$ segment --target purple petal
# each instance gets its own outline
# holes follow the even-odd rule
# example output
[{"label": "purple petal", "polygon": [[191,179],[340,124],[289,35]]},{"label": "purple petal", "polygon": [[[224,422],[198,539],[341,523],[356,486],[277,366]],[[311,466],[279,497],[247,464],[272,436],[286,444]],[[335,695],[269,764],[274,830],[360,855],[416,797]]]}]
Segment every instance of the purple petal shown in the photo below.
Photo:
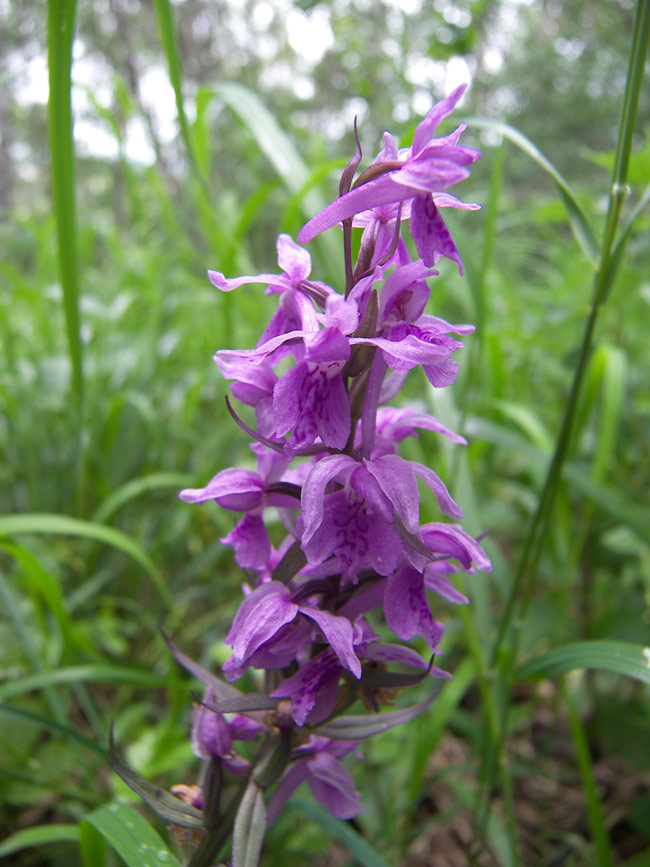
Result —
[{"label": "purple petal", "polygon": [[425,592],[423,575],[410,566],[405,566],[388,579],[384,602],[384,609],[388,627],[405,642],[418,635],[423,635],[431,650],[435,650],[442,637],[444,627],[432,618]]},{"label": "purple petal", "polygon": [[379,516],[388,524],[393,524],[395,519],[391,501],[382,489],[381,482],[373,475],[370,466],[358,466],[351,475],[349,480],[351,487],[361,495],[369,508],[370,512]]},{"label": "purple petal", "polygon": [[418,126],[414,135],[412,150],[413,154],[418,154],[426,145],[435,133],[441,121],[450,114],[452,113],[467,87],[467,84],[461,84],[448,96],[434,105],[430,110],[422,122]]},{"label": "purple petal", "polygon": [[381,662],[394,662],[423,670],[427,669],[428,665],[427,661],[423,659],[421,655],[411,648],[403,645],[389,644],[372,644],[367,647],[366,655],[368,659]]},{"label": "purple petal", "polygon": [[292,703],[292,716],[297,725],[301,726],[308,722],[313,725],[324,720],[333,712],[336,703],[341,667],[333,651],[329,648],[302,665],[296,674],[286,679],[269,695],[273,698],[290,698]]},{"label": "purple petal", "polygon": [[419,494],[417,482],[412,468],[408,462],[396,455],[388,455],[373,461],[366,461],[367,469],[377,480],[383,491],[388,497],[409,532],[415,533],[419,525]]},{"label": "purple petal", "polygon": [[390,340],[382,337],[368,338],[351,338],[350,342],[354,345],[361,344],[368,344],[376,346],[381,349],[387,364],[394,370],[409,370],[421,364],[433,364],[443,359],[447,359],[451,350],[449,346],[434,344],[421,339],[415,333],[408,333],[401,340]]},{"label": "purple petal", "polygon": [[454,604],[469,604],[469,599],[458,591],[447,577],[441,573],[435,570],[436,563],[429,564],[425,569],[424,575],[426,588],[436,593]]},{"label": "purple petal", "polygon": [[477,203],[466,203],[451,194],[445,193],[434,192],[432,196],[435,204],[438,208],[443,207],[450,207],[465,210],[477,210],[482,207]]},{"label": "purple petal", "polygon": [[356,329],[359,321],[359,313],[356,303],[352,298],[347,299],[337,294],[331,294],[326,300],[325,314],[322,317],[323,324],[328,328],[334,328],[344,335],[352,334]]},{"label": "purple petal", "polygon": [[232,646],[234,658],[242,663],[262,644],[271,638],[286,624],[294,619],[298,611],[298,606],[290,600],[287,588],[278,582],[270,582],[257,588],[245,599],[235,617],[225,643]]},{"label": "purple petal", "polygon": [[408,436],[416,436],[415,427],[441,433],[456,443],[466,445],[467,441],[461,436],[453,432],[433,416],[406,408],[402,409],[390,407],[385,407],[379,411],[377,424],[378,432],[382,437],[398,443]]},{"label": "purple petal", "polygon": [[442,554],[457,559],[466,570],[473,566],[482,571],[491,571],[491,563],[485,552],[476,540],[469,535],[460,527],[451,524],[431,523],[421,527],[422,541],[434,554]]},{"label": "purple petal", "polygon": [[[222,291],[229,292],[240,286],[245,284],[260,283],[266,284],[283,282],[283,277],[278,275],[268,274],[261,274],[230,279],[226,278],[221,272],[208,270],[208,276],[211,282],[214,286]],[[286,288],[291,288],[285,277]]]},{"label": "purple petal", "polygon": [[458,265],[461,276],[464,272],[460,256],[450,233],[431,196],[427,195],[419,195],[413,200],[410,230],[418,253],[426,265],[433,266],[442,255],[449,258]]},{"label": "purple petal", "polygon": [[273,411],[276,436],[283,436],[292,429],[289,445],[291,449],[299,449],[312,444],[317,436],[321,437],[326,446],[342,449],[349,439],[351,424],[351,412],[349,398],[337,365],[331,371],[327,365],[312,366],[309,362],[302,362],[282,376],[274,388]]},{"label": "purple petal", "polygon": [[356,791],[354,781],[349,771],[345,768],[331,755],[325,752],[319,752],[307,761],[309,771],[308,782],[315,799],[321,804],[326,807],[333,816],[343,819],[348,819],[364,810],[359,792]]},{"label": "purple petal", "polygon": [[307,759],[300,759],[288,770],[277,785],[268,805],[266,820],[266,827],[269,828],[274,824],[291,795],[295,790],[308,776],[308,772]]},{"label": "purple petal", "polygon": [[223,362],[227,365],[231,364],[244,363],[255,365],[260,365],[266,360],[267,356],[289,341],[302,341],[310,332],[299,330],[287,332],[272,338],[254,349],[248,350],[220,350],[215,354],[214,359],[217,363]]},{"label": "purple petal", "polygon": [[262,501],[262,495],[264,484],[258,473],[250,470],[235,468],[230,468],[218,473],[203,489],[184,489],[178,496],[186,503],[201,503],[213,498],[224,508],[234,511],[248,511],[259,507]]},{"label": "purple petal", "polygon": [[[381,323],[389,315],[397,315],[409,322],[414,322],[422,313],[429,297],[429,289],[424,278],[438,273],[431,269],[427,268],[421,260],[417,260],[394,271],[385,282],[381,290],[379,310],[379,319]],[[398,303],[400,307],[399,312],[395,313],[394,308]],[[404,297],[399,299],[403,293]]]},{"label": "purple petal", "polygon": [[[198,758],[207,759],[227,756],[232,750],[232,739],[228,724],[222,714],[210,710],[202,705],[197,705],[194,712],[194,718],[192,730],[192,744],[194,753]],[[212,690],[209,686],[206,691],[204,700],[208,703],[214,702]]]},{"label": "purple petal", "polygon": [[316,215],[301,229],[297,236],[300,243],[306,243],[325,230],[363,211],[369,210],[378,205],[402,201],[412,197],[413,192],[401,185],[397,185],[391,180],[391,175],[387,174],[354,189],[337,199]]},{"label": "purple petal", "polygon": [[411,461],[410,464],[414,471],[427,485],[432,490],[441,509],[444,513],[452,517],[461,519],[464,515],[464,512],[452,498],[448,490],[438,475],[424,465],[415,461]]},{"label": "purple petal", "polygon": [[303,545],[307,544],[322,522],[324,510],[324,495],[328,484],[339,473],[356,465],[354,459],[346,455],[333,455],[324,458],[316,463],[309,473],[302,488],[301,505],[304,527],[302,537]]},{"label": "purple petal", "polygon": [[281,234],[278,238],[277,245],[278,263],[280,267],[287,275],[294,286],[307,278],[311,271],[311,259],[309,253],[305,250],[297,245],[288,234]]},{"label": "purple petal", "polygon": [[261,516],[247,514],[226,537],[220,539],[223,544],[231,546],[235,549],[235,559],[242,568],[262,568],[267,561],[271,553],[271,544],[265,524]]},{"label": "purple petal", "polygon": [[444,357],[422,366],[425,374],[433,386],[437,388],[441,388],[446,387],[455,381],[459,368],[457,363],[451,358],[444,358]]},{"label": "purple petal", "polygon": [[300,606],[301,613],[315,621],[320,628],[328,642],[336,654],[342,666],[352,672],[358,679],[361,675],[361,664],[354,650],[353,643],[353,628],[351,622],[344,617],[338,617],[328,612],[306,606]]}]

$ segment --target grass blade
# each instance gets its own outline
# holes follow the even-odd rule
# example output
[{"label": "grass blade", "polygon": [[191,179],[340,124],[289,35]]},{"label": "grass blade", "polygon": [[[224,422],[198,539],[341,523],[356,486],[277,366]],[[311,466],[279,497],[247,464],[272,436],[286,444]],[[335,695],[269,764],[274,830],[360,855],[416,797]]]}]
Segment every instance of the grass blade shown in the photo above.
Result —
[{"label": "grass blade", "polygon": [[147,553],[128,535],[116,529],[92,522],[55,514],[43,513],[26,513],[14,515],[0,515],[0,535],[12,536],[16,535],[37,534],[69,535],[90,538],[121,550],[141,565],[150,576],[169,610],[173,609],[172,597],[162,575]]},{"label": "grass blade", "polygon": [[5,838],[0,845],[0,857],[5,857],[21,850],[32,847],[62,842],[71,842],[78,843],[80,838],[79,826],[75,824],[51,824],[22,829]]},{"label": "grass blade", "polygon": [[181,135],[185,145],[191,165],[201,183],[205,185],[205,178],[200,169],[197,157],[195,144],[185,110],[182,89],[182,70],[176,35],[172,6],[169,0],[154,0],[154,4],[161,42],[168,66],[170,82],[174,91]]},{"label": "grass blade", "polygon": [[108,762],[108,752],[97,742],[86,737],[70,727],[31,711],[24,708],[2,702],[0,702],[0,712],[18,718],[24,722],[38,726],[43,729],[61,735],[70,741],[77,742],[97,752]]},{"label": "grass blade", "polygon": [[122,803],[112,803],[93,812],[86,816],[83,821],[95,828],[129,867],[181,867],[180,863],[153,828],[148,823],[133,807]]},{"label": "grass blade", "polygon": [[598,867],[611,867],[612,861],[611,846],[598,793],[587,737],[574,703],[565,685],[562,691],[568,712],[570,726],[575,746],[582,783],[586,798],[588,819],[591,833],[596,849],[596,859]]},{"label": "grass blade", "polygon": [[78,260],[77,255],[77,230],[75,188],[75,165],[71,95],[71,72],[76,10],[76,0],[48,0],[49,137],[51,155],[53,208],[56,224],[59,266],[69,354],[71,365],[73,402],[77,416],[77,485],[78,509],[82,510],[83,471],[82,444],[83,396],[84,388],[82,343],[80,333]]},{"label": "grass blade", "polygon": [[68,684],[87,681],[119,683],[124,683],[151,688],[165,686],[166,679],[156,675],[145,669],[122,666],[100,665],[84,665],[60,668],[49,671],[44,671],[16,680],[7,681],[0,685],[0,702],[37,690],[57,684]]},{"label": "grass blade", "polygon": [[309,818],[316,822],[332,837],[340,842],[356,859],[356,863],[364,867],[389,867],[388,863],[381,856],[366,840],[347,823],[334,817],[323,807],[313,802],[293,797],[290,803],[292,808],[298,810]]},{"label": "grass blade", "polygon": [[92,516],[93,521],[100,524],[104,523],[118,510],[124,505],[137,497],[155,490],[167,488],[179,489],[189,486],[192,482],[192,477],[186,474],[176,473],[151,474],[133,479],[127,482],[111,494],[99,507]]},{"label": "grass blade", "polygon": [[567,211],[570,225],[575,238],[586,257],[595,266],[599,259],[599,245],[589,224],[586,216],[573,190],[560,172],[536,146],[528,138],[515,128],[505,123],[489,119],[473,117],[465,120],[471,126],[494,131],[510,141],[530,157],[553,178],[559,190],[562,199]]},{"label": "grass blade", "polygon": [[516,672],[516,680],[524,680],[556,677],[575,669],[594,669],[619,673],[650,685],[650,648],[630,642],[608,641],[574,642],[557,647],[527,660]]}]

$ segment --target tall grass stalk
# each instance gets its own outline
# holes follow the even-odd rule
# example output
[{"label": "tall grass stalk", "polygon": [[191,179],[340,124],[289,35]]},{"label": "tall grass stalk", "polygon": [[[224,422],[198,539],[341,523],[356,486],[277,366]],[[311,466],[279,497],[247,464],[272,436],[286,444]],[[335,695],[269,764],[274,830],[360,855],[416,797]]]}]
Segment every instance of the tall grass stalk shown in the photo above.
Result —
[{"label": "tall grass stalk", "polygon": [[[592,350],[597,322],[612,283],[612,270],[618,268],[619,260],[613,253],[618,249],[615,244],[623,204],[627,194],[627,175],[643,77],[650,39],[650,0],[639,0],[636,9],[628,72],[606,220],[593,285],[592,299],[561,427],[537,507],[530,525],[492,651],[491,664],[499,670],[494,689],[498,695],[507,697],[508,686],[521,639],[523,621],[531,599],[534,581],[551,521],[554,503],[571,443],[580,399]],[[492,731],[493,740],[488,755],[487,787],[491,789],[497,769],[504,761],[504,744],[508,720],[509,702],[502,699],[503,717],[498,732]],[[493,715],[488,713],[488,726],[493,727]]]},{"label": "tall grass stalk", "polygon": [[83,439],[84,399],[83,350],[80,332],[78,254],[75,185],[75,160],[71,98],[71,72],[76,12],[76,0],[48,0],[49,133],[51,159],[53,204],[56,224],[60,276],[71,370],[72,400],[75,423],[76,449],[77,511],[83,514]]}]

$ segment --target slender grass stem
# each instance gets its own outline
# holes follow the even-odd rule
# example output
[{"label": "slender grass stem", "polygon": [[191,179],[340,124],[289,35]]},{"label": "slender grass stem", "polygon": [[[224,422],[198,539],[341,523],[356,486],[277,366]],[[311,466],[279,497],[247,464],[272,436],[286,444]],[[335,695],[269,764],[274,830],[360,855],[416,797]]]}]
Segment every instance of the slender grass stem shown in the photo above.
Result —
[{"label": "slender grass stem", "polygon": [[[505,744],[509,710],[508,695],[513,661],[517,655],[521,639],[523,622],[532,596],[534,580],[550,525],[554,503],[571,443],[580,398],[585,380],[597,322],[619,264],[615,244],[623,203],[627,193],[627,175],[642,82],[650,40],[650,0],[639,0],[636,11],[624,101],[617,142],[617,148],[605,227],[593,284],[592,300],[561,427],[542,491],[524,545],[491,655],[491,668],[496,667],[498,675],[492,683],[496,696],[505,694],[503,718],[496,739],[491,742],[488,754],[492,759],[484,775],[483,796],[487,804],[496,774],[504,780]],[[597,840],[600,855],[604,857],[603,840]],[[481,818],[486,821],[487,812]]]},{"label": "slender grass stem", "polygon": [[71,73],[76,11],[76,0],[48,0],[49,139],[51,155],[53,207],[56,224],[59,266],[71,372],[71,386],[76,446],[75,450],[76,502],[78,514],[83,515],[84,468],[83,430],[84,416],[84,391],[83,348],[80,332],[76,202],[75,191],[75,162],[71,97]]},{"label": "slender grass stem", "polygon": [[577,364],[561,428],[542,492],[525,543],[493,650],[492,665],[496,663],[512,624],[517,604],[523,598],[512,656],[516,654],[522,621],[529,601],[536,567],[539,561],[564,463],[568,453],[580,396],[584,381],[596,326],[610,283],[610,270],[615,239],[623,203],[627,193],[627,174],[642,81],[650,39],[650,0],[639,0],[636,12],[625,96],[618,138],[616,156],[606,221],[599,262],[596,272],[589,316],[586,323]]}]

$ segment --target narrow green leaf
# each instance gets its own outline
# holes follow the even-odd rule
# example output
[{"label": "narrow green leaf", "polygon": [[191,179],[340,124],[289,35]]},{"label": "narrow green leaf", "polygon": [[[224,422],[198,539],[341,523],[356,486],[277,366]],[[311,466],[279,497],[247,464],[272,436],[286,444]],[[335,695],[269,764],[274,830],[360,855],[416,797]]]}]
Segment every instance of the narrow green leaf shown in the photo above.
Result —
[{"label": "narrow green leaf", "polygon": [[73,391],[76,401],[81,405],[83,393],[82,347],[80,335],[75,186],[75,168],[71,95],[71,72],[76,10],[76,0],[49,0],[48,11],[49,131],[52,173],[54,213],[56,221],[59,261],[68,344],[72,369]]},{"label": "narrow green leaf", "polygon": [[83,820],[96,829],[129,867],[181,867],[180,863],[153,828],[148,823],[134,808],[126,804],[116,802],[88,814]]},{"label": "narrow green leaf", "polygon": [[493,131],[501,135],[512,142],[531,158],[552,177],[558,188],[567,211],[570,225],[575,238],[587,259],[595,266],[599,259],[599,245],[588,222],[587,218],[573,190],[559,171],[548,159],[528,138],[515,128],[505,123],[490,119],[473,117],[465,120],[469,125]]},{"label": "narrow green leaf", "polygon": [[178,663],[206,686],[211,686],[213,690],[215,697],[224,702],[241,700],[244,696],[237,688],[227,683],[214,675],[198,663],[191,659],[172,643],[163,630],[159,629],[163,638],[172,654]]},{"label": "narrow green leaf", "polygon": [[192,477],[186,474],[176,473],[151,474],[133,479],[127,482],[111,494],[98,508],[92,516],[92,521],[100,524],[104,523],[117,511],[127,503],[143,494],[164,488],[180,489],[192,483]]},{"label": "narrow green leaf", "polygon": [[290,802],[290,807],[299,811],[317,823],[330,835],[341,843],[355,858],[357,863],[363,867],[389,867],[388,863],[382,857],[352,826],[339,819],[334,817],[322,806],[314,802],[293,797]]},{"label": "narrow green leaf", "polygon": [[625,250],[634,225],[637,219],[650,202],[650,186],[647,186],[639,201],[628,218],[621,231],[614,245],[608,265],[606,277],[606,287],[602,302],[606,301],[613,286],[624,256]]},{"label": "narrow green leaf", "polygon": [[[303,190],[302,209],[303,215],[307,220],[327,205],[327,201],[310,184],[311,174],[291,140],[282,129],[255,92],[238,83],[229,82],[218,85],[215,89],[216,94],[247,127],[289,191],[296,194]],[[326,234],[319,238],[318,242],[335,270],[336,266],[342,259],[341,246],[332,234]]]},{"label": "narrow green leaf", "polygon": [[602,406],[597,440],[592,469],[592,478],[599,483],[605,475],[610,460],[615,452],[617,435],[622,415],[626,392],[627,374],[627,356],[621,348],[610,345],[602,345],[597,351],[593,363],[602,365]]},{"label": "narrow green leaf", "polygon": [[405,709],[383,714],[351,715],[342,716],[313,729],[314,734],[334,739],[351,740],[361,739],[375,735],[411,721],[423,712],[434,699],[435,693],[418,704]]},{"label": "narrow green leaf", "polygon": [[174,91],[180,130],[192,167],[200,179],[204,181],[197,157],[195,144],[185,110],[182,89],[182,72],[180,55],[176,35],[172,5],[170,0],[154,0],[154,4],[162,46],[167,62],[170,82]]},{"label": "narrow green leaf", "polygon": [[66,667],[48,671],[43,671],[33,675],[15,680],[7,681],[0,685],[0,701],[4,701],[29,692],[57,684],[67,684],[90,681],[99,682],[124,683],[151,688],[165,686],[166,679],[156,675],[145,669],[124,666],[98,665],[84,665],[73,667]]},{"label": "narrow green leaf", "polygon": [[109,760],[114,771],[156,814],[165,820],[181,827],[194,828],[204,828],[203,812],[190,805],[185,803],[170,793],[154,785],[128,766],[120,757],[115,748],[112,729],[109,740]]},{"label": "narrow green leaf", "polygon": [[248,784],[235,818],[233,834],[233,867],[257,867],[266,828],[266,810],[263,791],[252,778]]},{"label": "narrow green leaf", "polygon": [[515,673],[516,680],[524,680],[556,677],[574,669],[594,669],[619,673],[650,685],[650,647],[629,642],[607,641],[586,641],[569,643],[553,649],[527,660]]},{"label": "narrow green leaf", "polygon": [[81,822],[79,826],[80,830],[80,847],[82,860],[84,867],[105,867],[106,863],[107,847],[106,843],[103,837],[93,826],[86,822]]},{"label": "narrow green leaf", "polygon": [[146,552],[131,537],[116,529],[99,524],[62,515],[45,513],[25,513],[13,515],[0,515],[0,535],[10,536],[27,534],[68,535],[90,538],[107,544],[124,552],[141,565],[152,579],[169,610],[173,609],[173,601],[169,590],[159,570]]},{"label": "narrow green leaf", "polygon": [[70,741],[77,742],[90,749],[101,754],[106,760],[108,757],[108,753],[99,743],[84,736],[70,727],[31,711],[24,708],[2,702],[0,704],[0,713],[2,713],[13,716],[29,724],[35,725],[45,730],[61,735]]},{"label": "narrow green leaf", "polygon": [[413,748],[408,785],[408,799],[411,804],[418,795],[425,771],[428,756],[433,754],[451,715],[465,694],[476,674],[476,665],[473,659],[468,656],[454,672],[453,678],[445,683],[441,688],[432,709],[418,725],[413,727]]},{"label": "narrow green leaf", "polygon": [[0,843],[0,857],[5,857],[23,849],[55,843],[66,842],[78,842],[80,838],[79,826],[75,824],[52,824],[32,827],[15,832]]},{"label": "narrow green leaf", "polygon": [[[516,841],[512,839],[497,812],[492,811],[487,818],[487,839],[499,865],[503,867],[516,867],[518,860],[516,846]],[[476,793],[452,772],[445,776],[445,781],[460,803],[469,810],[475,811],[477,803]]]},{"label": "narrow green leaf", "polygon": [[[75,629],[72,621],[66,609],[63,593],[58,582],[45,568],[39,559],[28,549],[16,542],[0,537],[0,547],[4,550],[18,562],[24,571],[24,577],[33,593],[37,593],[42,598],[48,612],[52,614],[57,624],[66,649],[71,649]],[[42,666],[32,666],[37,669]]]},{"label": "narrow green leaf", "polygon": [[522,404],[504,400],[498,400],[493,403],[505,416],[515,422],[535,446],[547,455],[551,454],[553,446],[553,438],[541,419],[528,407]]},{"label": "narrow green leaf", "polygon": [[564,685],[562,692],[568,711],[569,721],[576,751],[581,778],[587,804],[587,811],[590,830],[596,849],[596,855],[598,867],[611,867],[612,863],[611,845],[607,831],[602,807],[599,799],[589,747],[586,735],[573,700]]}]

